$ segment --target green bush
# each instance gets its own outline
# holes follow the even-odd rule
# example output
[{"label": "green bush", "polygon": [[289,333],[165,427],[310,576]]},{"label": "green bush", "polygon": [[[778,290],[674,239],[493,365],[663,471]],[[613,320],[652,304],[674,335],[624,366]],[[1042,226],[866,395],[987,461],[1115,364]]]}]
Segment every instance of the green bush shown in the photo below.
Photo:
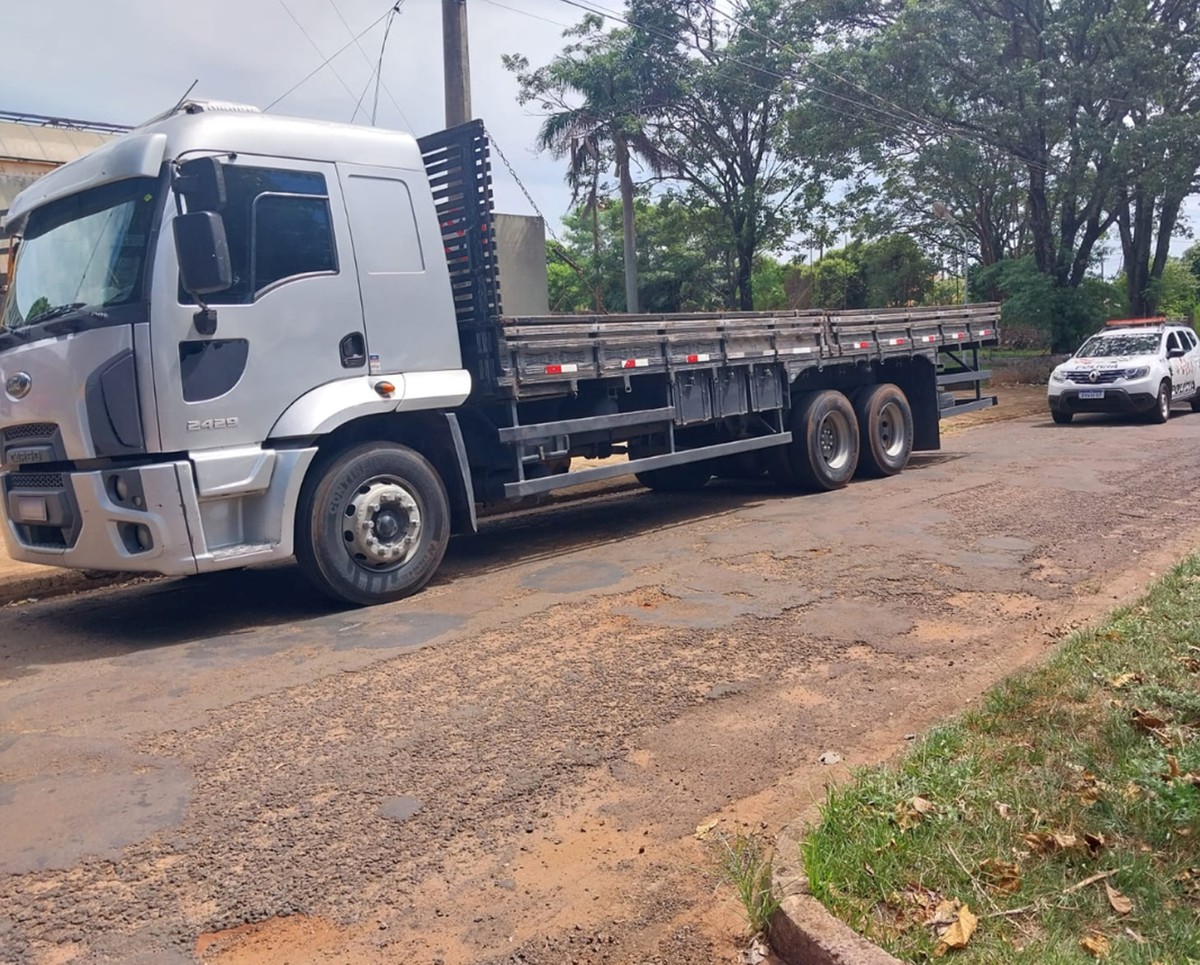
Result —
[{"label": "green bush", "polygon": [[1041,333],[1054,352],[1072,352],[1083,339],[1109,318],[1118,317],[1127,311],[1122,290],[1116,284],[1090,278],[1077,288],[1058,287],[1052,277],[1039,271],[1031,255],[1017,259],[1008,259],[976,271],[971,278],[973,293],[978,297],[1001,300],[1001,331],[1011,326],[1023,326]]}]

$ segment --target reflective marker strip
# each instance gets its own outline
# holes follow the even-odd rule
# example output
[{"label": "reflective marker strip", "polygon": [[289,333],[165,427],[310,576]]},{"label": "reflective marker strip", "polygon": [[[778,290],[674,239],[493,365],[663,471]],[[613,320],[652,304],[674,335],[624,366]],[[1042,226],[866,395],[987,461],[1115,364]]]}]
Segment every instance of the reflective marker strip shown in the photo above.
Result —
[{"label": "reflective marker strip", "polygon": [[727,358],[732,359],[737,359],[744,358],[746,353],[742,352],[732,351],[734,352],[727,352],[726,354]]},{"label": "reflective marker strip", "polygon": [[793,347],[791,351],[793,355],[794,354],[807,354],[812,352],[814,350],[810,347]]},{"label": "reflective marker strip", "polygon": [[555,365],[547,365],[544,372],[551,375],[569,373],[578,373],[578,364],[557,364]]},{"label": "reflective marker strip", "polygon": [[887,344],[893,346],[901,345],[906,344],[907,339],[903,338],[896,338],[892,339],[889,339]]},{"label": "reflective marker strip", "polygon": [[709,354],[691,354],[686,357],[686,363],[693,363],[708,362],[710,358]]},{"label": "reflective marker strip", "polygon": [[649,365],[649,359],[645,358],[638,359],[626,359],[623,364],[623,368],[627,369],[641,367],[645,367]]},{"label": "reflective marker strip", "polygon": [[858,349],[866,349],[870,347],[870,342],[854,342],[856,343],[851,343],[850,347]]},{"label": "reflective marker strip", "polygon": [[955,339],[962,339],[966,337],[966,333],[961,332],[957,332],[949,336]]},{"label": "reflective marker strip", "polygon": [[993,330],[989,329],[985,329],[980,332],[980,336],[983,337],[989,336],[993,334]]},{"label": "reflective marker strip", "polygon": [[938,336],[922,336],[920,339],[921,342],[928,343],[936,342],[938,340]]}]

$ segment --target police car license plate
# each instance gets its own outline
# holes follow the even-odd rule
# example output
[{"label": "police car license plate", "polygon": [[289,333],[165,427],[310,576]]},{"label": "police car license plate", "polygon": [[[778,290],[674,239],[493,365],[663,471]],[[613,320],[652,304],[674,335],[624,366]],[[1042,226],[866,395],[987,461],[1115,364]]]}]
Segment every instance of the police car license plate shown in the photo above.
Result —
[{"label": "police car license plate", "polygon": [[1079,391],[1079,399],[1089,400],[1102,399],[1105,394],[1105,390],[1101,389],[1084,389]]}]

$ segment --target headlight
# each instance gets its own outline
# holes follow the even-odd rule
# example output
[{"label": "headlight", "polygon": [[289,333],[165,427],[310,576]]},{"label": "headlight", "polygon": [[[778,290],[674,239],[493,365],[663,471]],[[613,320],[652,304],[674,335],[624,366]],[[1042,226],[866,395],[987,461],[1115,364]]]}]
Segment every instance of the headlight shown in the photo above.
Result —
[{"label": "headlight", "polygon": [[1067,376],[1064,370],[1058,369],[1056,368],[1051,375],[1051,381],[1058,383],[1060,383],[1068,381]]},{"label": "headlight", "polygon": [[1148,376],[1150,372],[1150,366],[1140,367],[1126,370],[1124,376],[1126,380],[1136,380],[1144,378]]}]

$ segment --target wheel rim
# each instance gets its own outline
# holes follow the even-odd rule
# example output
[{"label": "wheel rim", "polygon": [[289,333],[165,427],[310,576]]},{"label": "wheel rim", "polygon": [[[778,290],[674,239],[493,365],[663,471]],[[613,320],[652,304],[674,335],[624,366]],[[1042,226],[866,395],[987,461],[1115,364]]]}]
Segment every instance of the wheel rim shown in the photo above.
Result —
[{"label": "wheel rim", "polygon": [[880,410],[878,418],[878,426],[877,437],[881,448],[888,458],[895,459],[902,455],[907,441],[906,436],[907,432],[904,417],[899,405],[894,402],[887,402]]},{"label": "wheel rim", "polygon": [[343,537],[347,551],[359,565],[372,570],[392,569],[403,565],[413,558],[419,545],[423,528],[420,505],[412,492],[403,481],[391,476],[382,476],[367,480],[351,495],[343,508]]},{"label": "wheel rim", "polygon": [[851,457],[851,434],[849,421],[842,412],[828,412],[822,419],[818,429],[818,444],[821,459],[829,469],[836,471],[845,468]]}]

